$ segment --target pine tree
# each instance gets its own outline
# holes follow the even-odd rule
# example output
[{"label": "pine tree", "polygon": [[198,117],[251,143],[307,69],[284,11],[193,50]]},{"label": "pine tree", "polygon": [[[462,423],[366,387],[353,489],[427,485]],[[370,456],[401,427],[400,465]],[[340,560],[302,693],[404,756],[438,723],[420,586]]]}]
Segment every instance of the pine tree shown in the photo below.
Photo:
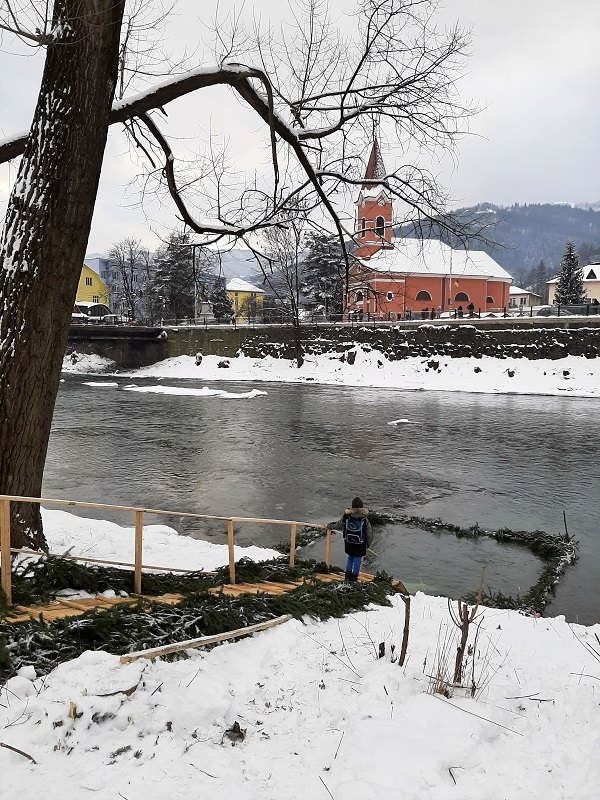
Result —
[{"label": "pine tree", "polygon": [[533,288],[534,292],[542,297],[542,301],[544,302],[547,295],[547,288],[546,283],[548,279],[548,272],[544,260],[542,259],[534,271]]},{"label": "pine tree", "polygon": [[302,290],[307,299],[307,306],[312,310],[328,314],[334,313],[339,314],[342,310],[343,286],[345,270],[345,262],[342,248],[339,239],[336,235],[320,231],[309,234],[306,240],[306,249],[303,263]]},{"label": "pine tree", "polygon": [[570,240],[566,245],[564,254],[560,266],[561,270],[559,276],[554,302],[559,305],[580,305],[584,303],[585,294],[583,282],[583,277],[574,243]]},{"label": "pine tree", "polygon": [[217,322],[221,322],[223,320],[228,321],[231,319],[233,312],[231,301],[227,295],[226,290],[226,282],[224,278],[216,278],[211,289],[209,296],[209,301],[211,302],[213,314]]}]

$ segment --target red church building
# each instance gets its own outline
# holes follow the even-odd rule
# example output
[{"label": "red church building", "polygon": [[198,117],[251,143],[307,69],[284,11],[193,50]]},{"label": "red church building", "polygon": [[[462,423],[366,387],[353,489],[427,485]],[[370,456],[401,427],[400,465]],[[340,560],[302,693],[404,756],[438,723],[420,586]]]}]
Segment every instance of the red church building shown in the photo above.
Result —
[{"label": "red church building", "polygon": [[511,276],[485,252],[453,249],[439,240],[400,238],[393,237],[393,210],[392,197],[384,186],[372,182],[384,178],[386,174],[378,143],[374,141],[365,173],[365,180],[357,201],[356,259],[350,269],[349,290],[345,305],[345,317],[401,319],[411,316],[439,315],[444,312],[463,311],[466,317],[469,307],[482,312],[498,311],[508,306]]}]

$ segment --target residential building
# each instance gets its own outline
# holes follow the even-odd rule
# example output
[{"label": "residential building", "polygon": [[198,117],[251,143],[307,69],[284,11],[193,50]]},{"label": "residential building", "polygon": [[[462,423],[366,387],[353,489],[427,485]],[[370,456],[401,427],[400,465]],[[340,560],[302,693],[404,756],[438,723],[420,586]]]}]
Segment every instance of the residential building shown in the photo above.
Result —
[{"label": "residential building", "polygon": [[345,304],[345,316],[350,317],[400,319],[413,314],[436,316],[456,310],[466,315],[469,307],[482,312],[498,311],[508,307],[511,276],[485,252],[452,248],[438,240],[423,240],[395,237],[393,233],[393,205],[391,195],[383,185],[375,183],[378,179],[383,180],[386,174],[378,143],[374,141],[365,173],[365,180],[357,200],[357,226],[355,260],[350,269],[349,289]]},{"label": "residential building", "polygon": [[96,271],[84,263],[77,288],[76,303],[90,303],[95,305],[99,304],[109,307],[109,288],[105,282]]},{"label": "residential building", "polygon": [[[583,282],[585,293],[585,303],[594,304],[600,303],[600,263],[592,263],[582,268]],[[549,292],[548,303],[553,306],[554,299],[559,278],[557,277],[547,282]]]},{"label": "residential building", "polygon": [[511,285],[509,289],[509,307],[512,309],[523,309],[542,304],[542,296],[528,290],[515,286]]},{"label": "residential building", "polygon": [[265,291],[244,280],[239,278],[235,278],[227,282],[226,287],[226,293],[231,303],[235,319],[240,322],[245,322],[254,321],[262,317],[262,311]]}]

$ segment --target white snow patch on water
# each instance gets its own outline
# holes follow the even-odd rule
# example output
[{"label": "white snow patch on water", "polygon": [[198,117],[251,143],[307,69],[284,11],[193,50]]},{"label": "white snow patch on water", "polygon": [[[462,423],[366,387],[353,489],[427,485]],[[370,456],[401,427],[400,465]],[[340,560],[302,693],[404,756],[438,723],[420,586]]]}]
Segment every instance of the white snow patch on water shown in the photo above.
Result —
[{"label": "white snow patch on water", "polygon": [[149,386],[140,386],[132,385],[124,387],[126,391],[131,391],[145,393],[167,394],[185,396],[208,397],[216,397],[228,399],[249,399],[261,396],[266,396],[268,392],[254,389],[247,392],[237,393],[206,387],[200,389],[159,385]]},{"label": "white snow patch on water", "polygon": [[406,418],[396,420],[386,423],[389,425],[394,426],[402,424],[421,424],[415,421],[412,421]]},{"label": "white snow patch on water", "polygon": [[83,385],[94,387],[118,387],[119,384],[116,382],[112,382],[108,381],[108,382],[97,381],[95,382],[83,382],[82,386]]}]

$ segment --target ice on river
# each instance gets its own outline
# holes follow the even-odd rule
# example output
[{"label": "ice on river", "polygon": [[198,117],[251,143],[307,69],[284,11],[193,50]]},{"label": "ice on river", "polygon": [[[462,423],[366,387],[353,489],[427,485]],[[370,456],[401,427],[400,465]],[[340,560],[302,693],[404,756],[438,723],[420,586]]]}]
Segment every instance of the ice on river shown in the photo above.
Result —
[{"label": "ice on river", "polygon": [[249,399],[261,396],[266,396],[267,392],[255,389],[245,392],[239,393],[205,387],[200,389],[183,387],[177,387],[160,385],[146,386],[140,386],[132,385],[123,387],[127,391],[131,391],[143,393],[168,394],[184,396],[207,397],[217,397],[227,399]]}]

